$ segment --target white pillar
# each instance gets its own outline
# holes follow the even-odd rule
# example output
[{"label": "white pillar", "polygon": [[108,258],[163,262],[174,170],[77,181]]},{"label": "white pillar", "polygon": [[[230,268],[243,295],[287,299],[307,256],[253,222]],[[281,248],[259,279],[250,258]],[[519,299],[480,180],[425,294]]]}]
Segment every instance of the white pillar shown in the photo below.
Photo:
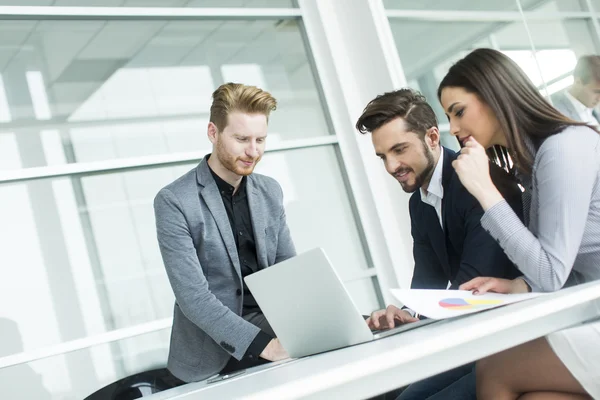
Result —
[{"label": "white pillar", "polygon": [[409,286],[413,268],[412,245],[408,207],[409,195],[404,193],[397,182],[387,174],[380,160],[375,156],[370,135],[361,135],[355,130],[354,125],[367,103],[379,94],[405,86],[405,80],[383,5],[381,0],[353,1],[351,6],[347,0],[299,0],[306,32],[334,129],[339,139],[339,144],[351,189],[369,250],[373,265],[376,269],[385,303],[392,301],[389,288]]}]

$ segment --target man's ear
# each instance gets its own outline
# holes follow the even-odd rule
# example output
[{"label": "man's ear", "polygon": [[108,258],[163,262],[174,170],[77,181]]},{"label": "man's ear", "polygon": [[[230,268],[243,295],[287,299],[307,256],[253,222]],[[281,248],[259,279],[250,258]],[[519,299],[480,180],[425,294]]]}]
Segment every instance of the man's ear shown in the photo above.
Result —
[{"label": "man's ear", "polygon": [[219,134],[217,126],[212,122],[208,123],[207,131],[207,135],[212,144],[215,144],[217,141],[217,135]]},{"label": "man's ear", "polygon": [[438,128],[436,127],[431,127],[426,131],[425,138],[426,141],[432,150],[440,146],[440,133]]}]

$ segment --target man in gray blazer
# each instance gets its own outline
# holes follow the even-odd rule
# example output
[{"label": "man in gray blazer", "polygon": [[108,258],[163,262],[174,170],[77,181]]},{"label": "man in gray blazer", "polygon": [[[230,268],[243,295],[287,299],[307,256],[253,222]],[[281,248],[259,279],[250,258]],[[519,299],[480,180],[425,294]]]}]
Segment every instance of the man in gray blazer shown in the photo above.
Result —
[{"label": "man in gray blazer", "polygon": [[253,366],[264,362],[281,360],[288,357],[243,280],[245,276],[294,256],[296,253],[286,221],[281,187],[273,178],[251,173],[264,153],[269,113],[276,108],[276,100],[267,92],[252,86],[229,83],[221,86],[214,92],[207,134],[213,145],[213,152],[205,157],[198,166],[161,190],[154,201],[158,240],[165,267],[176,299],[167,369],[182,383],[202,380],[217,373]]},{"label": "man in gray blazer", "polygon": [[592,125],[599,125],[600,120],[600,116],[595,108],[600,101],[600,56],[596,55],[587,55],[579,58],[573,74],[574,82],[572,86],[565,90],[557,93],[551,96],[553,106],[566,116],[574,120],[588,123]]}]

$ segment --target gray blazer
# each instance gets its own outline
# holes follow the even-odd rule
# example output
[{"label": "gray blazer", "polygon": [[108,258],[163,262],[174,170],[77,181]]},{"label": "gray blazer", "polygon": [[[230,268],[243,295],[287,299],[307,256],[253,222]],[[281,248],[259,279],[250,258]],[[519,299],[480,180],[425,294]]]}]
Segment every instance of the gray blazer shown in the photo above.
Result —
[{"label": "gray blazer", "polygon": [[[220,371],[232,356],[240,360],[260,330],[242,318],[243,295],[238,295],[236,291],[243,288],[240,266],[235,242],[225,207],[205,157],[198,166],[161,190],[154,201],[158,241],[166,271],[176,298],[168,362],[168,369],[178,378],[187,382],[202,380]],[[255,239],[259,268],[264,268],[294,256],[296,253],[286,221],[281,187],[273,178],[253,173],[247,179],[248,199]]]},{"label": "gray blazer", "polygon": [[[557,109],[563,114],[573,120],[577,121],[581,121],[580,116],[573,104],[566,95],[564,90],[551,96],[553,106]],[[600,121],[600,116],[595,109],[592,113],[596,120]]]}]

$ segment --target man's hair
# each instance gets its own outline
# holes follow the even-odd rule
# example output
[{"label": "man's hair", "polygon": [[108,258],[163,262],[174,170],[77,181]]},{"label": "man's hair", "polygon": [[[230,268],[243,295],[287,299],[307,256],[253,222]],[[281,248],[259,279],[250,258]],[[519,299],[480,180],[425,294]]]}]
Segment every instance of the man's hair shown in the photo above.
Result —
[{"label": "man's hair", "polygon": [[589,83],[592,79],[593,81],[600,82],[600,55],[584,55],[579,58],[573,73],[573,77],[576,79],[578,78],[585,84]]},{"label": "man's hair", "polygon": [[270,112],[275,110],[277,105],[276,99],[268,92],[254,86],[249,86],[237,83],[229,83],[222,84],[212,94],[213,101],[210,110],[210,121],[216,125],[219,132],[223,131],[227,125],[229,113],[238,112],[249,114],[262,114],[266,116],[268,121]]},{"label": "man's hair", "polygon": [[424,96],[417,91],[409,88],[404,88],[399,90],[388,92],[378,96],[370,102],[367,105],[356,124],[356,129],[362,133],[372,132],[387,123],[397,118],[402,118],[408,131],[416,133],[423,139],[428,129],[438,126],[436,115]]}]

